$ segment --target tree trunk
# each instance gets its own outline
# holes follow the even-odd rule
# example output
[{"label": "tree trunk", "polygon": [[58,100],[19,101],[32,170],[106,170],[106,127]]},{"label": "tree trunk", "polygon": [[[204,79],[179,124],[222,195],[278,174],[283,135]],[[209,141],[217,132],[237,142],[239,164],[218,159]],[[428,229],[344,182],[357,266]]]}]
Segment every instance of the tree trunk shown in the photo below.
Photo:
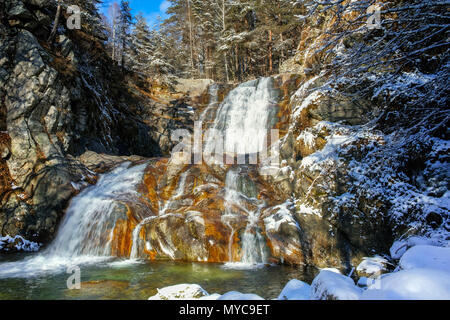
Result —
[{"label": "tree trunk", "polygon": [[122,38],[123,36],[122,43],[121,61],[121,67],[123,74],[125,71],[125,60],[126,44],[125,33],[123,30]]},{"label": "tree trunk", "polygon": [[272,30],[269,30],[269,39],[268,37],[269,43],[269,54],[268,52],[269,60],[269,74],[271,75],[273,72],[273,61],[272,44]]},{"label": "tree trunk", "polygon": [[[223,28],[222,31],[225,32],[226,30],[226,22],[225,18],[226,8],[225,0],[222,0],[222,24]],[[227,59],[228,60],[226,51],[225,53],[224,51],[224,59],[226,75],[227,83],[231,82],[230,81],[228,65]]]},{"label": "tree trunk", "polygon": [[241,81],[240,69],[239,62],[239,49],[237,45],[235,47],[235,68],[236,78],[239,80],[237,81]]},{"label": "tree trunk", "polygon": [[190,0],[187,0],[188,17],[189,25],[190,46],[191,64],[191,70],[194,71],[194,59],[193,40],[193,35],[192,22],[191,13]]},{"label": "tree trunk", "polygon": [[113,44],[112,51],[112,60],[115,61],[116,53],[116,16],[115,7],[113,7],[113,12],[112,23],[113,23],[112,27],[112,31],[113,35],[112,34],[113,39],[112,39],[113,41],[112,46]]},{"label": "tree trunk", "polygon": [[50,44],[52,44],[55,38],[59,24],[60,16],[61,16],[62,6],[61,0],[58,0],[58,2],[57,11],[55,16],[54,23],[52,30],[49,37],[47,41]]}]

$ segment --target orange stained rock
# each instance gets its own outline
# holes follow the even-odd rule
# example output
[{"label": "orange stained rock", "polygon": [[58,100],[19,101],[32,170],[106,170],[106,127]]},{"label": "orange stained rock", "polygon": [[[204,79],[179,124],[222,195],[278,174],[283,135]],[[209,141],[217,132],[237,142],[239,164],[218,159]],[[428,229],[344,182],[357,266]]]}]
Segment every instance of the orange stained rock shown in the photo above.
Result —
[{"label": "orange stained rock", "polygon": [[137,224],[129,207],[127,206],[128,209],[127,214],[128,220],[121,219],[117,220],[113,233],[113,237],[111,245],[111,256],[122,257],[126,258],[130,257],[132,245],[132,237],[133,231]]},{"label": "orange stained rock", "polygon": [[205,221],[205,236],[207,247],[209,253],[208,262],[215,263],[229,261],[228,252],[228,243],[230,230],[227,230],[220,219],[221,212],[216,211],[212,211],[207,213],[203,216]]}]

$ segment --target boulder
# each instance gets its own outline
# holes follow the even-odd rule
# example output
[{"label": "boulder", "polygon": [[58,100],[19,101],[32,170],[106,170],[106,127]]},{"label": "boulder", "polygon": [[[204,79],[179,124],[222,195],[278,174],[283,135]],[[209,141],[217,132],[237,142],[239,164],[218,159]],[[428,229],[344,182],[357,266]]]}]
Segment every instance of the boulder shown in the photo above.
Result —
[{"label": "boulder", "polygon": [[371,258],[367,257],[363,258],[363,260],[358,266],[356,269],[357,275],[360,277],[367,277],[378,276],[387,271],[387,268],[388,262],[385,258],[378,256],[376,256]]},{"label": "boulder", "polygon": [[194,284],[181,284],[177,285],[168,287],[162,289],[158,289],[158,293],[154,296],[150,297],[149,300],[194,300],[202,298],[208,297],[209,295],[203,288],[198,285]]},{"label": "boulder", "polygon": [[314,280],[311,286],[311,300],[359,300],[362,293],[362,290],[358,287],[357,287],[352,279],[341,274],[328,270],[322,270],[318,276]]},{"label": "boulder", "polygon": [[423,269],[419,268],[417,269],[405,270],[385,275],[379,279],[366,290],[364,292],[361,297],[362,300],[450,300],[450,274],[447,269],[446,271],[434,269]]},{"label": "boulder", "polygon": [[435,269],[450,272],[450,248],[446,247],[441,247],[420,245],[410,248],[401,258],[399,264],[400,268],[404,270],[408,270],[420,268],[431,269]]},{"label": "boulder", "polygon": [[278,300],[310,300],[311,292],[311,286],[301,281],[294,279],[293,279],[286,285],[280,294],[278,298]]},{"label": "boulder", "polygon": [[144,161],[145,159],[144,157],[136,156],[116,156],[103,154],[99,154],[95,152],[91,151],[87,151],[78,158],[80,162],[90,170],[94,171],[98,173],[103,173],[111,170],[117,166],[125,162],[130,162],[135,163],[140,161]]}]

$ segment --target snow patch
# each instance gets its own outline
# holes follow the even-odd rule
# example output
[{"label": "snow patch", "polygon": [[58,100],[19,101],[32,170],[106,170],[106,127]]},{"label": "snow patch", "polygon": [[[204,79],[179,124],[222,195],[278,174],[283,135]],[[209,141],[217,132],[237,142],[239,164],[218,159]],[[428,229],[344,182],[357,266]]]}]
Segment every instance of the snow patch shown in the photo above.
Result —
[{"label": "snow patch", "polygon": [[361,297],[362,300],[450,300],[450,273],[444,271],[432,269],[415,269],[413,270],[406,270],[386,275],[379,279],[364,292]]},{"label": "snow patch", "polygon": [[379,256],[375,256],[375,257],[368,258],[368,257],[363,258],[363,262],[360,263],[357,268],[357,271],[362,272],[363,272],[369,275],[380,274],[384,271],[386,270],[386,266],[389,262],[384,258]]},{"label": "snow patch", "polygon": [[21,236],[18,235],[14,237],[8,235],[4,237],[0,237],[0,250],[9,251],[8,245],[11,244],[15,244],[14,247],[15,247],[17,251],[30,252],[36,252],[40,250],[41,244],[27,240]]},{"label": "snow patch", "polygon": [[197,299],[202,298],[209,295],[202,287],[196,284],[181,284],[172,286],[160,289],[158,289],[158,293],[154,296],[150,297],[149,300],[193,300]]},{"label": "snow patch", "polygon": [[314,280],[311,286],[311,300],[359,300],[362,290],[355,285],[354,281],[350,278],[332,271],[326,270],[322,270],[318,276]]},{"label": "snow patch", "polygon": [[310,300],[310,296],[311,286],[301,281],[294,279],[288,282],[288,283],[282,291],[278,298],[278,300]]},{"label": "snow patch", "polygon": [[239,292],[233,291],[231,291],[221,296],[218,300],[229,300],[227,301],[236,300],[246,301],[251,300],[264,300],[263,298],[257,295],[253,294],[244,294]]},{"label": "snow patch", "polygon": [[293,216],[291,210],[293,203],[289,201],[285,202],[285,203],[274,208],[277,212],[269,217],[264,219],[265,226],[267,231],[278,232],[282,224],[286,224],[290,226],[294,227],[300,230],[300,226]]},{"label": "snow patch", "polygon": [[437,247],[433,246],[427,246],[419,245],[421,246],[416,246],[408,250],[402,257],[400,261],[400,266],[403,270],[420,269],[418,268],[427,269],[433,269],[445,271],[450,273],[450,248]]}]

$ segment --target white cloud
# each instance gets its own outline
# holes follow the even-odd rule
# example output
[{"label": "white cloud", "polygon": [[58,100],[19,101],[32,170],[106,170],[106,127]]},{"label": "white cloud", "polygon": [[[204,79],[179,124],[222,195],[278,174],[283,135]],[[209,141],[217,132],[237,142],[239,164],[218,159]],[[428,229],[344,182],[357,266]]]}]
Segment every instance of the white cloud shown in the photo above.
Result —
[{"label": "white cloud", "polygon": [[160,14],[162,15],[166,14],[167,9],[170,7],[170,2],[168,0],[164,0],[160,5],[159,10],[160,8]]}]

